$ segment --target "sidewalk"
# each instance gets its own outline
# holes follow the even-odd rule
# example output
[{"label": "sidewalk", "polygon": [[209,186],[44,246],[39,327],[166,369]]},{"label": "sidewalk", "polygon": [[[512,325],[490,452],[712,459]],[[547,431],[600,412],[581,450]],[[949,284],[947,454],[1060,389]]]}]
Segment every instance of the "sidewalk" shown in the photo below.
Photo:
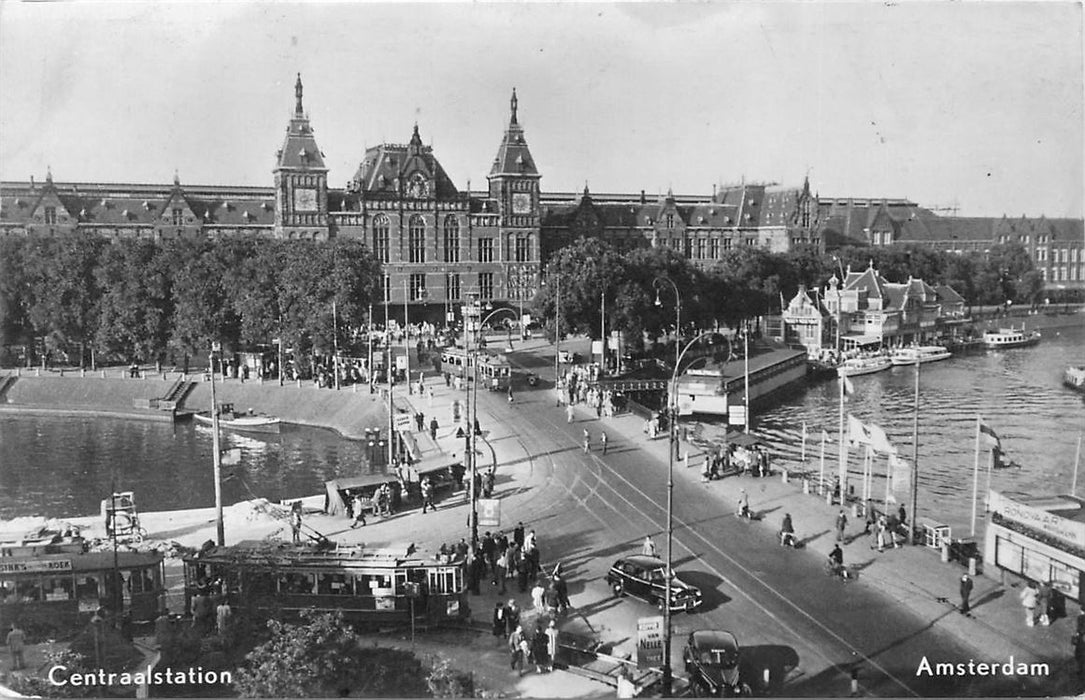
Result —
[{"label": "sidewalk", "polygon": [[[939,551],[922,546],[887,548],[882,554],[872,547],[861,517],[853,519],[850,504],[845,509],[849,521],[842,546],[846,565],[859,571],[858,581],[852,584],[876,587],[940,630],[946,631],[976,650],[978,659],[1015,659],[1028,662],[1045,662],[1051,665],[1052,694],[1073,694],[1080,690],[1073,685],[1074,666],[1069,643],[1079,611],[1076,603],[1067,600],[1067,616],[1047,626],[1026,627],[1018,595],[1023,585],[1020,581],[1000,581],[1000,571],[992,565],[974,578],[970,616],[958,613],[960,576],[968,571],[959,562],[942,563]],[[687,470],[685,460],[675,461],[675,478],[698,484],[718,496],[726,509],[736,510],[741,491],[746,489],[752,511],[766,513],[758,525],[774,535],[780,530],[785,513],[791,513],[797,538],[804,547],[826,557],[835,543],[834,521],[841,506],[827,504],[824,497],[804,493],[801,479],[786,481],[779,469],[801,470],[801,463],[775,460],[773,476],[763,478],[735,476],[709,482],[702,480],[705,451],[691,443],[681,442],[681,455],[689,454]],[[669,442],[666,437],[649,440],[643,431],[643,420],[630,414],[601,419],[607,430],[667,463]],[[586,418],[590,410],[584,406],[577,406],[578,419]]]}]

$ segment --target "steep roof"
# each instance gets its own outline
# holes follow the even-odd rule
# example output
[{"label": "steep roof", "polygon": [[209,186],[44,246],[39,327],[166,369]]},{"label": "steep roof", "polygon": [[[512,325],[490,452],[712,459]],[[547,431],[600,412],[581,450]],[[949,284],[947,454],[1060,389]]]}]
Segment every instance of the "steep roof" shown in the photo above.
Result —
[{"label": "steep roof", "polygon": [[283,147],[278,151],[276,169],[290,169],[327,172],[323,155],[316,143],[308,117],[304,112],[302,102],[302,84],[299,72],[295,86],[296,100],[295,111],[289,123]]},{"label": "steep roof", "polygon": [[488,177],[507,175],[539,177],[540,176],[523,135],[523,130],[517,119],[518,101],[514,87],[510,103],[510,109],[511,113],[509,125],[504,134]]},{"label": "steep roof", "polygon": [[416,123],[410,143],[406,144],[383,144],[368,148],[353,178],[353,186],[364,192],[397,195],[405,194],[425,198],[450,199],[458,196],[458,191],[434,155],[431,146],[423,145]]}]

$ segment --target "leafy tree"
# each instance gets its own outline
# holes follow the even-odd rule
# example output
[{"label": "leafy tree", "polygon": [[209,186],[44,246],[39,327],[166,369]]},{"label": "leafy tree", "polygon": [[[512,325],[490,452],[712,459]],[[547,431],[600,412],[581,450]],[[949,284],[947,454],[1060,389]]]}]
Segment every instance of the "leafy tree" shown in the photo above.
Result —
[{"label": "leafy tree", "polygon": [[27,239],[3,238],[0,242],[0,347],[24,342],[30,326],[27,310],[29,281],[26,273]]},{"label": "leafy tree", "polygon": [[[594,338],[599,338],[604,294],[608,308],[613,307],[616,292],[626,274],[626,262],[613,246],[599,238],[581,238],[557,252],[549,263],[549,277],[561,276],[561,332],[585,333]],[[555,287],[549,285],[540,290],[535,302],[536,308],[541,308],[546,317],[553,317]]]},{"label": "leafy tree", "polygon": [[[97,325],[99,292],[95,277],[95,272],[102,250],[108,243],[103,239],[91,236],[73,237],[54,239],[42,239],[33,242],[26,260],[30,291],[29,318],[37,333],[46,335],[47,346],[52,350],[65,349],[77,343],[81,349],[93,338]],[[79,366],[83,366],[82,351]]]},{"label": "leafy tree", "polygon": [[170,272],[160,248],[151,241],[139,240],[109,247],[105,250],[96,275],[99,288],[103,291],[99,304],[100,316],[95,342],[99,351],[125,361],[136,359],[147,361],[159,357],[167,346],[173,302]]},{"label": "leafy tree", "polygon": [[202,355],[209,352],[213,342],[221,342],[225,348],[236,348],[239,335],[239,321],[230,302],[230,292],[224,282],[228,270],[240,264],[235,248],[225,245],[217,245],[209,241],[178,239],[169,243],[163,251],[163,259],[174,272],[172,290],[174,306],[172,321],[171,343],[179,351],[187,355],[191,354]]}]

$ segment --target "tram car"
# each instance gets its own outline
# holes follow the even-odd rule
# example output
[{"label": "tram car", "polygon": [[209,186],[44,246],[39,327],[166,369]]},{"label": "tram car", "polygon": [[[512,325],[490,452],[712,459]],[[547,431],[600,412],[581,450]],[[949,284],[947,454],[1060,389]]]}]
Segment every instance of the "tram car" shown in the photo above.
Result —
[{"label": "tram car", "polygon": [[6,629],[16,622],[36,636],[44,636],[76,629],[86,624],[95,612],[103,608],[117,614],[127,614],[133,622],[152,621],[166,608],[163,556],[156,552],[69,552],[0,558],[0,629]]},{"label": "tram car", "polygon": [[296,617],[304,610],[341,611],[349,622],[364,625],[406,623],[413,619],[430,623],[465,619],[470,612],[465,581],[465,558],[452,555],[420,553],[411,545],[378,549],[362,545],[324,544],[294,544],[265,541],[243,541],[236,545],[207,548],[184,558],[186,613],[194,596],[226,594],[232,605],[257,618]]},{"label": "tram car", "polygon": [[[506,391],[509,387],[512,380],[511,364],[504,355],[483,351],[478,352],[477,356],[478,366],[477,373],[482,386],[486,387],[493,391]],[[471,370],[474,365],[473,352],[469,354],[464,348],[452,347],[443,349],[441,357],[441,371],[455,377],[459,377],[471,382],[473,377]]]}]

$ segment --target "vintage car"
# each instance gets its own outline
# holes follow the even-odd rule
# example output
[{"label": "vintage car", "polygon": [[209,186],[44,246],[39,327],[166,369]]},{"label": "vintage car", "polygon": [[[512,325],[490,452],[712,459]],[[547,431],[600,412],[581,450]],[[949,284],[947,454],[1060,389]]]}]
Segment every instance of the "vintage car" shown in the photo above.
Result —
[{"label": "vintage car", "polygon": [[[605,578],[616,596],[630,595],[641,599],[662,609],[666,586],[666,562],[650,556],[637,555],[618,559],[613,565]],[[673,576],[671,582],[671,592],[670,611],[683,610],[691,612],[702,604],[702,594],[699,589],[680,580],[677,576]]]},{"label": "vintage car", "polygon": [[725,697],[748,696],[752,694],[750,686],[741,680],[739,665],[739,646],[736,638],[731,632],[719,630],[701,630],[690,633],[683,654],[685,669],[689,677],[690,687],[697,696]]}]

